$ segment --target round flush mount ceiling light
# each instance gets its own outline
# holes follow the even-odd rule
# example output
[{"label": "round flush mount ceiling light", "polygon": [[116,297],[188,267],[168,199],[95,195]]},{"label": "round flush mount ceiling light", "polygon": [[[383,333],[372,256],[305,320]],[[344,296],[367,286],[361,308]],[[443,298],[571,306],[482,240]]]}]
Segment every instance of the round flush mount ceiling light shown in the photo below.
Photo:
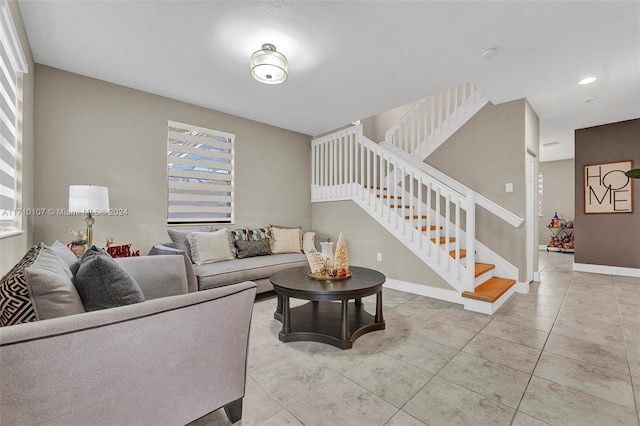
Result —
[{"label": "round flush mount ceiling light", "polygon": [[586,85],[592,83],[597,80],[597,77],[591,76],[589,77],[584,78],[578,82],[581,85]]},{"label": "round flush mount ceiling light", "polygon": [[493,57],[497,55],[498,51],[497,48],[493,47],[485,49],[482,53],[482,57],[485,59],[488,59]]},{"label": "round flush mount ceiling light", "polygon": [[288,76],[288,63],[286,57],[281,53],[276,51],[276,47],[272,44],[262,44],[262,49],[253,53],[251,57],[251,74],[255,80],[265,84],[279,84],[285,81]]}]

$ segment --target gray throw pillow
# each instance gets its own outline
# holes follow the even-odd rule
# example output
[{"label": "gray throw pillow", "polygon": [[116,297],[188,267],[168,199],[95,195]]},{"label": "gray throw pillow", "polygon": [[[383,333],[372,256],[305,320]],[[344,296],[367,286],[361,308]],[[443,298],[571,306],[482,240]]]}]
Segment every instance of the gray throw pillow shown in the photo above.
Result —
[{"label": "gray throw pillow", "polygon": [[270,247],[269,239],[260,239],[262,240],[251,241],[237,240],[235,243],[238,251],[237,258],[245,258],[257,256],[268,255],[272,254]]},{"label": "gray throw pillow", "polygon": [[86,311],[92,311],[143,302],[144,296],[140,287],[133,277],[120,267],[108,253],[102,249],[93,246],[81,256],[80,265],[75,277],[75,284]]},{"label": "gray throw pillow", "polygon": [[75,253],[69,249],[66,245],[62,243],[57,239],[49,248],[55,252],[60,258],[64,260],[67,265],[73,270],[74,264],[77,268],[78,259]]}]

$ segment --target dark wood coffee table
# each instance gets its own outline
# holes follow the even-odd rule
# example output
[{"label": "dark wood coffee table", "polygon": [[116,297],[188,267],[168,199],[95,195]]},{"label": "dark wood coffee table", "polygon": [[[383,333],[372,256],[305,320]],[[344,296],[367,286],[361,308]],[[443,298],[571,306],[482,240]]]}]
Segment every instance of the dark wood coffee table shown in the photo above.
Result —
[{"label": "dark wood coffee table", "polygon": [[[382,288],[385,278],[384,274],[371,269],[353,266],[349,268],[352,273],[351,278],[340,280],[318,280],[308,277],[309,267],[292,268],[274,274],[269,278],[279,298],[274,318],[282,322],[282,329],[278,336],[282,342],[300,341],[316,341],[330,344],[343,349],[351,349],[356,339],[368,332],[385,329],[382,304]],[[373,294],[377,294],[375,316],[365,311],[362,298]],[[289,297],[311,301],[301,306],[290,308]],[[348,303],[353,299],[354,303]]]}]

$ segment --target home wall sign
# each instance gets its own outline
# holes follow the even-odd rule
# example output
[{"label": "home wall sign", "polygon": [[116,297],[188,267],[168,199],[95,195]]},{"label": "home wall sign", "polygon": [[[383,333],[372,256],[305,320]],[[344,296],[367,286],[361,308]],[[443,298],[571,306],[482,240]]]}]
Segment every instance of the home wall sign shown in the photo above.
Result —
[{"label": "home wall sign", "polygon": [[632,191],[633,180],[625,175],[627,171],[633,168],[633,161],[621,161],[623,162],[596,164],[584,166],[584,214],[601,213],[628,213],[633,212],[633,189]]}]

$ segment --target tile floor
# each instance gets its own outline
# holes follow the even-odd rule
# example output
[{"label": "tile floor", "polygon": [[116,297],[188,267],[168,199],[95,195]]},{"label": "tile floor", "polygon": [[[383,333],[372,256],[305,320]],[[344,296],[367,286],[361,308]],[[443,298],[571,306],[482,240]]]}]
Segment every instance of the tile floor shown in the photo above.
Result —
[{"label": "tile floor", "polygon": [[[255,303],[251,335],[246,394],[241,425],[392,425],[396,426],[431,425],[638,425],[640,402],[640,279],[572,272],[573,256],[568,254],[540,252],[541,283],[532,283],[530,294],[516,294],[493,317],[465,311],[459,305],[387,289],[383,290],[386,330],[370,333],[357,340],[353,349],[342,351],[329,345],[310,342],[281,343],[276,337],[282,325],[273,318],[275,298]],[[198,426],[230,424],[221,409],[193,423]],[[367,297],[365,304],[372,313],[376,300]]]}]

